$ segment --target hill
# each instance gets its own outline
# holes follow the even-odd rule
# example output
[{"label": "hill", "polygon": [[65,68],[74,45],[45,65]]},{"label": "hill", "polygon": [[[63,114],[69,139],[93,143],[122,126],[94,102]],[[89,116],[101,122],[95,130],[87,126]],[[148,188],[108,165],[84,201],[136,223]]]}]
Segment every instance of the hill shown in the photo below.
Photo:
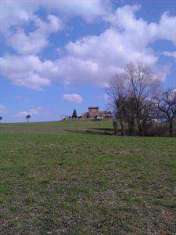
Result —
[{"label": "hill", "polygon": [[[176,180],[176,138],[163,138],[117,137],[106,135],[106,130],[110,131],[112,127],[110,122],[75,122],[34,123],[28,124],[15,124],[1,125],[0,130],[0,212],[0,234],[146,234],[146,230],[150,234],[174,234],[176,215],[176,190],[175,186]],[[94,132],[91,130],[99,130]]]}]

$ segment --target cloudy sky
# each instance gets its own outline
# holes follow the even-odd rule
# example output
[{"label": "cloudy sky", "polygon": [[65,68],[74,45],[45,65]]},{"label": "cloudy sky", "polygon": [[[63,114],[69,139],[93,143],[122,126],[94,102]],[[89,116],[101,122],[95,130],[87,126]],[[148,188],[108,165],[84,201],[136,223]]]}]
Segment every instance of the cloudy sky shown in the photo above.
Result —
[{"label": "cloudy sky", "polygon": [[58,0],[0,0],[0,85],[1,89],[0,96],[0,113],[6,122],[23,121],[26,114],[31,113],[33,121],[57,120],[63,115],[71,113],[75,107],[80,113],[86,110],[88,105],[98,105],[102,108],[106,108],[106,100],[105,89],[109,80],[127,63],[141,61],[153,67],[158,74],[164,81],[164,86],[176,86],[176,7],[175,0]]}]

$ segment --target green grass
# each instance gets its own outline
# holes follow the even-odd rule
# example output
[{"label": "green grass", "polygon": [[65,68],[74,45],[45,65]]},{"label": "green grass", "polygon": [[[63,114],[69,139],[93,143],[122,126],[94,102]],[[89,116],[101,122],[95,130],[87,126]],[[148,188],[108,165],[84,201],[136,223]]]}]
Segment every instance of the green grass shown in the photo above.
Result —
[{"label": "green grass", "polygon": [[111,128],[111,122],[98,122],[77,121],[73,122],[17,124],[1,125],[0,140],[0,234],[76,234],[176,234],[176,138],[163,138],[115,137],[98,133],[76,132],[80,130],[90,130],[105,128]]}]

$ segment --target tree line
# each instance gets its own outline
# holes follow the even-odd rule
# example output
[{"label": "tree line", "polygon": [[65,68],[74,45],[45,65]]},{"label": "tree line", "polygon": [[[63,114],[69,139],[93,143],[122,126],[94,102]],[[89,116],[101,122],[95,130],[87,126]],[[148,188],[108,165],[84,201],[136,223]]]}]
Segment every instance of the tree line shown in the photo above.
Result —
[{"label": "tree line", "polygon": [[117,73],[110,83],[108,88],[107,93],[110,99],[110,103],[114,118],[113,117],[114,133],[116,134],[120,133],[122,135],[138,135],[143,136],[152,135],[156,135],[160,136],[169,134],[171,136],[175,135],[174,130],[176,119],[176,89],[164,89],[160,78],[153,72],[151,68],[145,65],[139,63],[137,64],[128,64],[121,72]]}]

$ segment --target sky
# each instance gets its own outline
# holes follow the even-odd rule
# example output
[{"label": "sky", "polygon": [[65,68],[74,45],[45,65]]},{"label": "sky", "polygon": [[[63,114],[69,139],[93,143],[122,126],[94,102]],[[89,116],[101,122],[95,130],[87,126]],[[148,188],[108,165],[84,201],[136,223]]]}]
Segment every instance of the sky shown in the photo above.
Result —
[{"label": "sky", "polygon": [[110,80],[127,64],[131,62],[136,63],[141,62],[150,66],[161,79],[165,87],[176,87],[176,4],[174,0],[63,0],[0,0],[0,85],[1,89],[0,96],[0,114],[5,122],[24,122],[26,114],[31,114],[33,121],[41,121],[58,120],[66,115],[71,115],[74,108],[80,114],[86,111],[88,106],[98,106],[102,109],[107,109],[107,102],[106,89]]}]

